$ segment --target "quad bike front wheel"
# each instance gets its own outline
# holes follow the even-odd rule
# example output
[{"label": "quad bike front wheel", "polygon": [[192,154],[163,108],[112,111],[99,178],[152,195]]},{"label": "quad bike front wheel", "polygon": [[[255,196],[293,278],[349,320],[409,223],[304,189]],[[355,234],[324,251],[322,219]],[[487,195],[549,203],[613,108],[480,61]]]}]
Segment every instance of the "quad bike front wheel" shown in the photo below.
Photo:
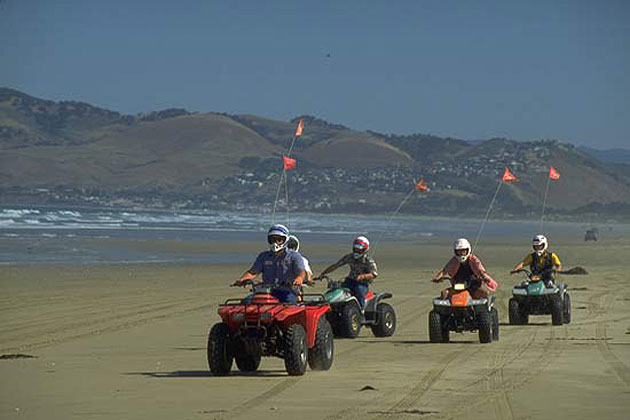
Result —
[{"label": "quad bike front wheel", "polygon": [[207,358],[209,367],[212,373],[217,376],[222,376],[227,375],[230,371],[232,366],[233,360],[229,327],[224,323],[221,322],[214,325],[211,329],[208,336],[207,351]]},{"label": "quad bike front wheel", "polygon": [[361,319],[361,314],[359,309],[357,305],[352,301],[349,303],[345,304],[342,310],[340,324],[340,331],[342,336],[349,338],[356,338],[359,334],[362,326]]},{"label": "quad bike front wheel", "polygon": [[477,316],[477,320],[479,336],[480,343],[490,343],[492,340],[492,319],[491,312],[484,308],[478,312]]},{"label": "quad bike front wheel", "polygon": [[552,325],[563,325],[564,321],[564,302],[562,296],[557,295],[552,298],[551,307],[551,311]]},{"label": "quad bike front wheel", "polygon": [[386,303],[380,303],[377,305],[376,316],[377,323],[370,326],[374,335],[377,337],[388,337],[393,335],[395,331],[396,327],[396,315],[394,310],[392,306]]},{"label": "quad bike front wheel", "polygon": [[564,323],[569,324],[571,321],[571,302],[570,297],[568,293],[564,293]]},{"label": "quad bike front wheel", "polygon": [[285,333],[285,344],[284,355],[285,367],[289,375],[297,376],[305,373],[307,365],[307,356],[308,350],[305,330],[300,324],[291,324],[287,329]]},{"label": "quad bike front wheel", "polygon": [[499,328],[498,311],[494,306],[491,310],[492,332],[492,340],[494,341],[498,341],[499,339]]},{"label": "quad bike front wheel", "polygon": [[312,370],[329,370],[333,362],[334,349],[333,332],[331,327],[326,318],[322,316],[318,322],[315,339],[314,347],[308,351],[308,363]]},{"label": "quad bike front wheel", "polygon": [[448,330],[443,327],[443,323],[440,314],[433,310],[429,314],[429,338],[431,343],[437,343],[448,342],[450,338]]},{"label": "quad bike front wheel", "polygon": [[511,298],[508,305],[508,309],[509,325],[521,325],[524,323],[521,316],[521,309],[519,303],[515,298]]}]

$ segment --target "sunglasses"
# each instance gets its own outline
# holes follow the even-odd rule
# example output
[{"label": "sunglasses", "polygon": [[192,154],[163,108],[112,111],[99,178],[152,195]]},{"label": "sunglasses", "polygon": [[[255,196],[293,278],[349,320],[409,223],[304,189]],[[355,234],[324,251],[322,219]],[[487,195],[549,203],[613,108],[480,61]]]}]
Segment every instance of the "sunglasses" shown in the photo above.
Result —
[{"label": "sunglasses", "polygon": [[286,239],[286,238],[282,236],[271,235],[267,237],[267,242],[270,244],[279,243],[283,243]]}]

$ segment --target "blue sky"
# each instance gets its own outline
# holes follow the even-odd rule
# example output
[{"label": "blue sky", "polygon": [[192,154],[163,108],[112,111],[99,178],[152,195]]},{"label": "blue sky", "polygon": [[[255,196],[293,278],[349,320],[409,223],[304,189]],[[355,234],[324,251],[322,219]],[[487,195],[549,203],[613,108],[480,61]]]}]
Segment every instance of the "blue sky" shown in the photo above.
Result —
[{"label": "blue sky", "polygon": [[147,112],[174,106],[200,112],[250,113],[284,120],[307,113],[357,129],[399,133],[419,132],[468,139],[482,139],[499,136],[520,140],[555,139],[601,148],[630,147],[630,2],[624,1],[343,1],[183,1],[0,0],[0,86],[15,88],[32,95],[55,100],[80,100],[124,113]]}]

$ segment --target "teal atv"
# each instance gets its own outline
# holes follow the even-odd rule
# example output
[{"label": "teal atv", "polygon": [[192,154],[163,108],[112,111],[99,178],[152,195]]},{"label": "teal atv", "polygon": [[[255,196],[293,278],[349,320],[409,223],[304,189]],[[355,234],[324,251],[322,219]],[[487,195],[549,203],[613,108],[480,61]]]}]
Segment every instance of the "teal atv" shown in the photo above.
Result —
[{"label": "teal atv", "polygon": [[327,280],[327,289],[324,295],[325,302],[329,304],[331,309],[326,315],[333,329],[334,337],[356,338],[359,334],[363,325],[369,326],[376,337],[388,337],[394,334],[396,327],[396,315],[392,306],[382,301],[391,298],[392,294],[387,292],[379,293],[368,291],[364,310],[362,314],[358,300],[354,297],[349,289],[342,286],[342,281],[335,281],[323,275],[319,280]]},{"label": "teal atv", "polygon": [[571,319],[571,303],[567,284],[553,284],[551,288],[546,286],[541,275],[534,274],[524,268],[515,272],[525,272],[529,280],[521,284],[513,287],[513,296],[509,301],[509,306],[508,308],[510,325],[523,325],[528,323],[529,319],[529,315],[551,315],[553,325],[561,325],[570,323]]}]

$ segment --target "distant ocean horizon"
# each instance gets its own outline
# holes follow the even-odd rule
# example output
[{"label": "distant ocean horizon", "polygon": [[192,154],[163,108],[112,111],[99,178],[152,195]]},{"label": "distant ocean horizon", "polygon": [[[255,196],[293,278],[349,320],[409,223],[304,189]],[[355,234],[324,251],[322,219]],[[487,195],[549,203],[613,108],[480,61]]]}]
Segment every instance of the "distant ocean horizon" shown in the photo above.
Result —
[{"label": "distant ocean horizon", "polygon": [[[197,255],[167,255],[109,251],[104,252],[102,247],[83,249],[88,239],[123,239],[147,241],[240,242],[264,241],[266,231],[273,220],[270,214],[235,213],[231,212],[199,212],[115,209],[87,209],[43,207],[0,207],[0,264],[33,263],[74,263],[197,262],[208,263],[241,262],[237,255],[215,255],[201,257]],[[473,242],[479,231],[482,220],[413,216],[401,216],[393,218],[382,216],[308,214],[290,214],[288,221],[286,213],[276,213],[276,222],[285,224],[306,243],[346,243],[359,234],[368,235],[374,244],[398,240],[420,242],[449,241],[459,237],[467,237]],[[539,221],[501,221],[490,218],[483,228],[482,240],[512,236],[527,238],[539,232]],[[545,222],[545,233],[549,235],[581,237],[586,229],[593,227],[591,223],[557,222]],[[620,224],[595,226],[601,230],[614,231],[616,235],[630,235],[630,225]]]}]

